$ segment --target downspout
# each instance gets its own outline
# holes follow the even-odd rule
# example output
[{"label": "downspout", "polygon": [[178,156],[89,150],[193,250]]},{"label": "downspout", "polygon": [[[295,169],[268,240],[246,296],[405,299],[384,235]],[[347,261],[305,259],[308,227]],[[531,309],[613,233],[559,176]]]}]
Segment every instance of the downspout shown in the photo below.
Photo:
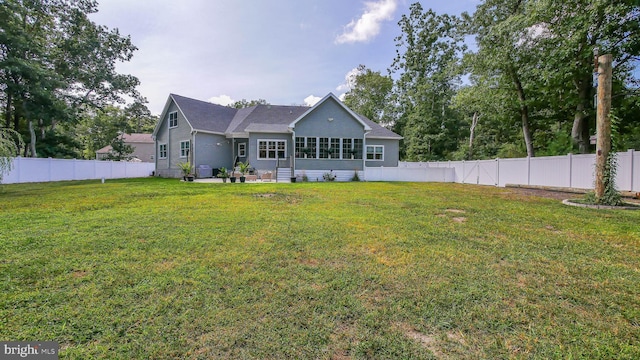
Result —
[{"label": "downspout", "polygon": [[154,154],[154,176],[158,176],[158,163],[159,149],[159,145],[156,136],[152,136],[152,138],[154,141],[154,149],[155,147]]},{"label": "downspout", "polygon": [[293,143],[292,149],[293,149],[291,157],[291,176],[294,177],[295,177],[295,160],[296,162],[295,150],[296,144],[295,129],[291,128],[290,129],[291,133],[292,131],[292,145]]},{"label": "downspout", "polygon": [[196,140],[197,130],[192,131],[192,133],[193,138],[190,151],[192,155],[191,156],[192,161],[192,165],[194,168],[195,171],[196,161],[196,150],[195,152],[196,144]]},{"label": "downspout", "polygon": [[[366,145],[367,147],[366,141],[366,137],[367,135],[371,130],[367,131],[365,131],[363,138],[363,146],[362,150],[363,164],[362,170],[364,175],[366,168]],[[364,179],[364,176],[363,177]]]}]

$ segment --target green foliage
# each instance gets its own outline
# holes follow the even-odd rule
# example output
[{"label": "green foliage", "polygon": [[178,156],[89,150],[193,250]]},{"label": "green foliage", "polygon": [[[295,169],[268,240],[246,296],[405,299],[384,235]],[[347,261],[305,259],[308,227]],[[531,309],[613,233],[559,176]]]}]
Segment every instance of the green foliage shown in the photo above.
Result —
[{"label": "green foliage", "polygon": [[415,161],[445,158],[450,152],[455,151],[461,137],[461,117],[452,106],[452,100],[460,80],[459,57],[464,50],[462,34],[459,30],[460,22],[458,18],[447,15],[438,15],[431,10],[424,11],[419,3],[411,4],[410,15],[403,15],[399,23],[402,34],[396,38],[397,55],[390,71],[399,75],[390,104],[396,109],[388,110],[389,114],[394,114],[393,130],[404,137],[401,152],[406,160]]},{"label": "green foliage", "polygon": [[221,167],[218,172],[217,177],[225,179],[229,177],[229,175],[228,171],[226,167]]},{"label": "green foliage", "polygon": [[240,162],[236,165],[238,165],[240,173],[244,176],[249,170],[250,166],[249,162]]},{"label": "green foliage", "polygon": [[269,103],[265,100],[264,99],[252,100],[249,101],[245,99],[243,99],[233,103],[233,104],[229,106],[238,109],[240,109],[254,106],[259,105],[269,105]]},{"label": "green foliage", "polygon": [[363,65],[359,65],[357,69],[357,73],[351,80],[352,84],[350,90],[346,93],[343,101],[349,108],[373,121],[384,124],[389,124],[391,121],[385,110],[389,102],[393,85],[393,79],[389,76],[383,76],[379,71],[375,72],[367,68]]},{"label": "green foliage", "polygon": [[29,138],[29,156],[38,156],[38,143],[44,140],[48,142],[44,148],[50,154],[77,152],[74,143],[69,141],[63,132],[56,131],[58,126],[63,123],[69,131],[87,109],[103,108],[109,104],[122,103],[125,96],[140,100],[140,96],[135,89],[139,82],[134,76],[118,74],[115,70],[117,62],[130,60],[135,49],[129,37],[122,37],[117,29],[111,30],[93,23],[88,15],[97,11],[97,3],[93,1],[71,1],[53,0],[35,1],[5,0],[0,5],[0,22],[3,27],[0,33],[0,88],[4,94],[0,99],[7,126]]},{"label": "green foliage", "polygon": [[180,162],[175,165],[182,171],[183,175],[183,176],[187,176],[191,174],[192,172],[192,168],[191,163],[187,161],[188,162]]},{"label": "green foliage", "polygon": [[110,144],[112,148],[108,153],[106,157],[109,160],[117,161],[121,161],[130,160],[132,157],[129,155],[135,150],[133,146],[125,144],[123,136],[124,134],[120,133]]},{"label": "green foliage", "polygon": [[0,339],[49,339],[61,343],[60,359],[152,358],[299,359],[359,358],[376,359],[520,359],[636,359],[640,353],[637,324],[640,320],[639,230],[640,212],[614,212],[564,207],[558,201],[520,195],[511,189],[455,184],[419,183],[349,183],[263,184],[246,188],[207,183],[184,186],[172,179],[139,179],[6,185],[0,208],[0,250],[5,260],[0,261],[0,320]]},{"label": "green foliage", "polygon": [[4,174],[9,172],[12,168],[13,158],[19,155],[20,151],[25,145],[20,134],[10,129],[4,128],[0,128],[0,182],[1,182]]},{"label": "green foliage", "polygon": [[354,171],[354,175],[352,176],[351,181],[356,182],[357,182],[361,181],[358,174],[358,171]]}]

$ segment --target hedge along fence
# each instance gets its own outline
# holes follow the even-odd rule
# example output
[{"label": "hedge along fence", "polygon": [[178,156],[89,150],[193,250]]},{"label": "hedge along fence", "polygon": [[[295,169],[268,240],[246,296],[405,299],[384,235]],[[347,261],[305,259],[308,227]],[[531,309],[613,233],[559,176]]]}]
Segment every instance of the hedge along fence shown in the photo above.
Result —
[{"label": "hedge along fence", "polygon": [[2,183],[6,184],[15,183],[44,182],[74,180],[129,178],[144,177],[151,176],[155,168],[155,163],[88,160],[40,158],[26,158],[18,157],[13,159],[12,170],[3,176]]}]

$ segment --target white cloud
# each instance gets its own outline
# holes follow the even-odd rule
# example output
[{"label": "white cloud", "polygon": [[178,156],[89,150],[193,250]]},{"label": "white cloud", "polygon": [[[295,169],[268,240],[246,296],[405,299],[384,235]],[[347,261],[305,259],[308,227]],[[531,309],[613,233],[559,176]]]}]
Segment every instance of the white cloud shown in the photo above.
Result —
[{"label": "white cloud", "polygon": [[208,102],[225,106],[231,105],[231,104],[235,103],[235,99],[234,101],[230,96],[226,95],[222,95],[218,96],[215,96],[208,99]]},{"label": "white cloud", "polygon": [[309,106],[312,106],[322,99],[322,98],[317,96],[311,95],[310,95],[304,99],[304,103]]},{"label": "white cloud", "polygon": [[361,75],[361,71],[356,67],[349,71],[345,76],[345,82],[339,85],[336,89],[337,91],[341,92],[345,92],[349,91],[355,86],[355,82],[356,78],[360,73]]},{"label": "white cloud", "polygon": [[392,20],[393,16],[398,4],[398,0],[380,0],[376,2],[369,2],[365,3],[366,7],[365,11],[359,19],[351,21],[345,28],[345,31],[335,39],[337,44],[360,42],[367,42],[379,34],[382,21],[388,20]]}]

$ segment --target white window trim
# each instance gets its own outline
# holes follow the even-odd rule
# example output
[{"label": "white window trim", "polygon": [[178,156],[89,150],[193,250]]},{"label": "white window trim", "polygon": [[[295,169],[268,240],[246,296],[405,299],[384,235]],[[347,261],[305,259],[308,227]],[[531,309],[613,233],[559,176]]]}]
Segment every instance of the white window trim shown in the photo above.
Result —
[{"label": "white window trim", "polygon": [[238,157],[246,157],[246,143],[238,143]]},{"label": "white window trim", "polygon": [[[365,154],[366,161],[384,161],[384,145],[366,145]],[[375,159],[376,149],[377,148],[381,148],[382,150],[382,158],[380,159]],[[369,152],[366,150],[370,147],[374,148],[373,152],[374,158],[374,159],[369,159],[368,156]]]},{"label": "white window trim", "polygon": [[162,153],[161,149],[164,145],[165,149],[165,151],[164,151],[168,156],[167,145],[166,143],[161,143],[163,144],[158,144],[158,159],[167,159],[167,158],[166,154],[164,157],[161,155]]},{"label": "white window trim", "polygon": [[[177,111],[173,111],[175,112],[170,112],[168,115],[168,119],[169,129],[178,127],[178,118]],[[172,126],[171,123],[171,115],[174,114],[175,114],[175,125]]]},{"label": "white window trim", "polygon": [[284,158],[286,158],[288,153],[287,148],[287,140],[283,139],[258,139],[256,148],[257,152],[256,157],[257,160],[275,160],[280,159],[282,158],[278,158],[277,153],[278,155],[277,144],[276,147],[276,158],[272,158],[266,157],[267,158],[260,157],[260,142],[267,142],[267,157],[269,151],[268,146],[268,142],[270,141],[279,142],[283,142],[284,144]]},{"label": "white window trim", "polygon": [[[191,145],[189,140],[185,140],[187,141],[180,141],[180,158],[186,158],[188,157],[188,153],[184,155],[183,154],[183,150],[186,149],[190,151]],[[183,144],[186,143],[188,144],[188,147],[184,148],[183,149]]]}]

